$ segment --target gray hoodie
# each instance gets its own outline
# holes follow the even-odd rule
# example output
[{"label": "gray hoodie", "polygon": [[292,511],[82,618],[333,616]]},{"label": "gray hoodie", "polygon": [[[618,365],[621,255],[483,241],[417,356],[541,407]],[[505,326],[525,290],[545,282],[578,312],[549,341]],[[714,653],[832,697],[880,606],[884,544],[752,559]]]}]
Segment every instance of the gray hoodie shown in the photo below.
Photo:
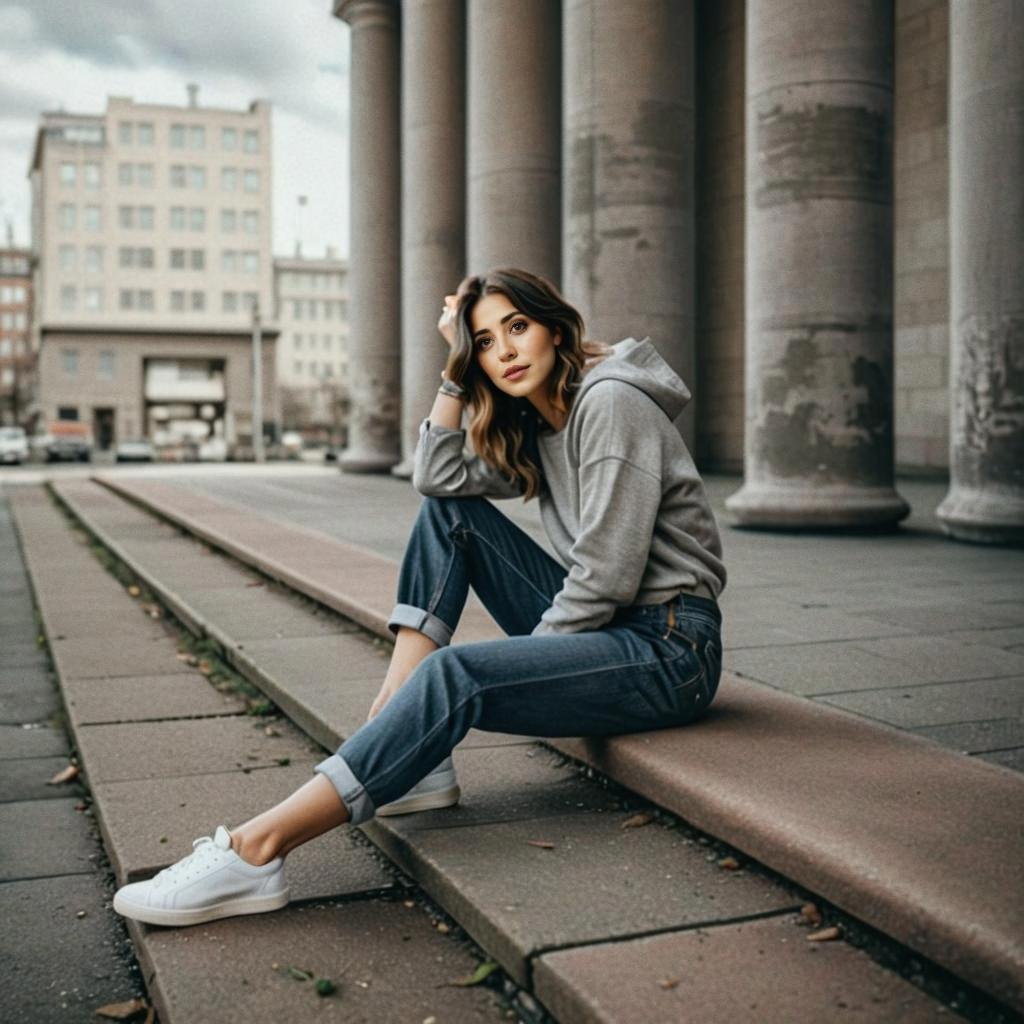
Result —
[{"label": "gray hoodie", "polygon": [[[583,378],[563,430],[553,432],[538,415],[527,416],[529,441],[534,445],[545,483],[539,496],[542,523],[556,555],[568,572],[564,584],[532,633],[538,635],[596,630],[609,621],[619,606],[663,603],[681,590],[704,582],[717,597],[727,583],[719,532],[694,462],[673,422],[692,396],[684,383],[659,354],[648,337],[638,341],[631,336],[612,346],[612,354],[589,370]],[[477,456],[464,451],[466,431],[437,426],[423,420],[414,462],[413,485],[423,495],[506,498],[522,495],[522,485],[511,483]]]}]

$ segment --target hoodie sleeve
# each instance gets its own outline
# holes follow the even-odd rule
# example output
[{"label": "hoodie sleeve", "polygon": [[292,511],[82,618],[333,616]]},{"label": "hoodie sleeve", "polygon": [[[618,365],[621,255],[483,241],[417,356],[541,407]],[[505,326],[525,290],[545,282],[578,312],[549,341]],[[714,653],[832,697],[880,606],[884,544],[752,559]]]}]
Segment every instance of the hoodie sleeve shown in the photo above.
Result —
[{"label": "hoodie sleeve", "polygon": [[518,482],[507,479],[477,455],[464,452],[466,430],[431,424],[429,418],[422,421],[415,455],[412,482],[416,491],[425,496],[480,496],[496,498],[509,498],[523,495],[523,486]]},{"label": "hoodie sleeve", "polygon": [[532,636],[596,630],[608,622],[619,606],[631,604],[639,588],[647,562],[662,495],[659,444],[652,443],[651,414],[658,406],[638,388],[619,382],[602,382],[589,390],[579,410],[580,452],[579,484],[580,494],[580,532],[570,551],[570,567],[563,586],[532,632]]}]

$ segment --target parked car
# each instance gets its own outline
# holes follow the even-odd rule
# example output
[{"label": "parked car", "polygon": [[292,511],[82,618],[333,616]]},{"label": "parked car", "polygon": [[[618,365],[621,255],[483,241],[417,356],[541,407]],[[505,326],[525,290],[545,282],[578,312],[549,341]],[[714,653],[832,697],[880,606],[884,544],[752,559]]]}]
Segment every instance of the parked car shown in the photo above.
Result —
[{"label": "parked car", "polygon": [[90,461],[93,443],[91,431],[87,425],[78,421],[67,421],[57,420],[49,423],[45,434],[35,440],[36,451],[48,462],[68,460]]},{"label": "parked car", "polygon": [[126,439],[119,442],[115,450],[115,458],[117,462],[155,462],[155,450],[151,442],[143,438],[137,439]]},{"label": "parked car", "polygon": [[224,439],[216,437],[212,437],[206,439],[199,443],[198,450],[198,460],[201,462],[223,462],[228,460],[228,445]]},{"label": "parked car", "polygon": [[25,431],[20,427],[0,427],[0,463],[11,464],[20,464],[28,459],[29,453],[29,446]]}]

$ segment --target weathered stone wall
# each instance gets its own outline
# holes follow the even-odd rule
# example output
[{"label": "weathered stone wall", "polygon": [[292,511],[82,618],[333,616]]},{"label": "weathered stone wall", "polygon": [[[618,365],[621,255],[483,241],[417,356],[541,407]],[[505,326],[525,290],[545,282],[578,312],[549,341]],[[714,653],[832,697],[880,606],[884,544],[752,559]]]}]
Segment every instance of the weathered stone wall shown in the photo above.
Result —
[{"label": "weathered stone wall", "polygon": [[949,466],[949,356],[948,75],[949,29],[948,0],[899,0],[896,4],[895,63],[895,419],[897,471],[907,473],[943,473]]}]

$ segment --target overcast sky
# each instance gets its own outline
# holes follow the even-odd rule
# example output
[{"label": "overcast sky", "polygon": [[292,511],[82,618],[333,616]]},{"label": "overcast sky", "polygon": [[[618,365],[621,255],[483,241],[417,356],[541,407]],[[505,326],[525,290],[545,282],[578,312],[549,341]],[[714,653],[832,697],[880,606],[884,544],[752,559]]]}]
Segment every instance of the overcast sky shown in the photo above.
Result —
[{"label": "overcast sky", "polygon": [[[39,115],[44,110],[102,114],[108,95],[130,96],[137,101],[186,105],[188,81],[200,85],[199,105],[244,108],[257,97],[273,103],[274,213],[274,254],[291,254],[300,229],[305,255],[322,255],[327,244],[348,254],[348,109],[349,27],[331,15],[331,0],[7,0],[0,0],[0,227],[12,220],[18,245],[28,245],[30,193],[26,176]],[[298,195],[308,195],[308,203],[298,220]]]}]

